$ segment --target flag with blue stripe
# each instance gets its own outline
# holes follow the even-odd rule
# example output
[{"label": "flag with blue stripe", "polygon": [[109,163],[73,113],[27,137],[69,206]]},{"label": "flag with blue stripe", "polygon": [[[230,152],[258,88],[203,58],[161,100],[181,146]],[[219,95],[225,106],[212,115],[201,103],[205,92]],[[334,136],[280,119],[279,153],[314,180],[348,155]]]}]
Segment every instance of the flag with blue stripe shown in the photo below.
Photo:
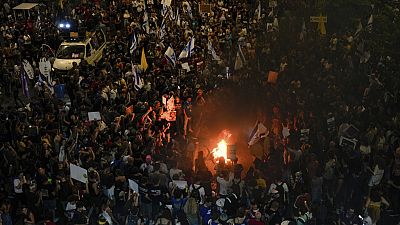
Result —
[{"label": "flag with blue stripe", "polygon": [[241,46],[242,45],[238,45],[238,50],[235,62],[234,69],[237,70],[241,69],[246,64],[246,60],[242,51]]},{"label": "flag with blue stripe", "polygon": [[137,65],[136,67],[136,65],[132,67],[132,71],[134,79],[134,88],[136,91],[140,90],[143,86],[143,82],[141,77],[140,70]]},{"label": "flag with blue stripe", "polygon": [[187,58],[188,58],[193,54],[194,50],[194,45],[195,39],[192,37],[187,44],[180,54],[178,59]]},{"label": "flag with blue stripe", "polygon": [[268,131],[266,127],[259,121],[257,121],[249,136],[248,143],[249,146],[251,146],[255,144],[262,138],[268,135]]},{"label": "flag with blue stripe", "polygon": [[175,67],[176,65],[176,56],[174,51],[173,48],[169,47],[168,48],[165,53],[165,56],[171,64]]},{"label": "flag with blue stripe", "polygon": [[221,60],[219,56],[217,54],[213,46],[212,47],[212,43],[210,39],[208,43],[208,48],[209,54],[210,52],[213,58],[213,60],[219,61]]},{"label": "flag with blue stripe", "polygon": [[134,51],[137,49],[138,45],[138,41],[135,33],[133,33],[132,39],[132,43],[130,47],[130,54],[133,55]]},{"label": "flag with blue stripe", "polygon": [[30,97],[29,90],[28,80],[27,75],[23,67],[24,66],[21,66],[20,73],[20,82],[21,80],[22,89],[24,96],[28,98]]}]

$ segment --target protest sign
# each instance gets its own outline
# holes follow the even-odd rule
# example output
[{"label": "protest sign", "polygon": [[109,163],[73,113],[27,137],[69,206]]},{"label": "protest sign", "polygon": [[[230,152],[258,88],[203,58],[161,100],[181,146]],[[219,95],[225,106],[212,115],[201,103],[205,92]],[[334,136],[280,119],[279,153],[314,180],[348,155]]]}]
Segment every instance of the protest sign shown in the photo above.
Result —
[{"label": "protest sign", "polygon": [[232,160],[236,160],[237,158],[236,159],[237,146],[235,145],[229,145],[227,146],[228,156],[227,155],[228,159]]},{"label": "protest sign", "polygon": [[70,164],[70,174],[71,178],[81,182],[83,183],[87,183],[88,181],[88,175],[87,170],[81,167],[77,166],[73,164]]},{"label": "protest sign", "polygon": [[183,69],[187,71],[185,72],[190,72],[190,67],[188,63],[183,63],[181,64],[182,68]]},{"label": "protest sign", "polygon": [[341,136],[339,142],[339,146],[346,148],[352,149],[354,150],[357,144],[357,140],[356,139],[352,139]]},{"label": "protest sign", "polygon": [[180,77],[185,77],[187,72],[186,71],[185,69],[178,69],[179,78]]},{"label": "protest sign", "polygon": [[172,0],[162,0],[161,3],[163,5],[167,6],[171,6],[171,4]]},{"label": "protest sign", "polygon": [[187,181],[175,180],[173,180],[173,182],[176,186],[177,187],[180,189],[184,189],[188,187],[188,185]]},{"label": "protest sign", "polygon": [[97,121],[101,120],[101,117],[100,112],[88,112],[88,115],[89,121],[95,121],[93,120]]},{"label": "protest sign", "polygon": [[200,14],[205,13],[209,13],[213,12],[211,10],[211,4],[200,3],[199,8]]}]

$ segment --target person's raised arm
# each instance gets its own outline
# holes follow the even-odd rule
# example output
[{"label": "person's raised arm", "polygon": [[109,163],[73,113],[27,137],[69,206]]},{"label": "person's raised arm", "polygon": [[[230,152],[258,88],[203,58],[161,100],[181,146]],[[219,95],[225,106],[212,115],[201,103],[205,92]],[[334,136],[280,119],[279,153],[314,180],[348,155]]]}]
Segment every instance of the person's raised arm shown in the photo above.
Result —
[{"label": "person's raised arm", "polygon": [[391,206],[390,205],[388,201],[382,196],[381,198],[381,202],[387,207]]}]

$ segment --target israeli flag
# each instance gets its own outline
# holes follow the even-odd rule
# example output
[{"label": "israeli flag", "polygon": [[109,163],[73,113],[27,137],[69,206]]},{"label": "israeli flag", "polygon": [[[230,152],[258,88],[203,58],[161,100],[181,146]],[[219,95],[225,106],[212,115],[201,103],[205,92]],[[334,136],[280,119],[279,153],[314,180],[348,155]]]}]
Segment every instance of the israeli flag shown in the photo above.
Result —
[{"label": "israeli flag", "polygon": [[130,54],[132,55],[135,50],[136,50],[138,46],[138,42],[136,36],[136,35],[134,32],[132,39],[132,43],[130,47]]},{"label": "israeli flag", "polygon": [[165,26],[166,22],[166,18],[164,17],[161,24],[160,34],[160,38],[162,41],[165,36],[166,34],[166,24]]},{"label": "israeli flag", "polygon": [[259,121],[257,121],[251,133],[250,134],[248,141],[248,145],[251,146],[255,144],[262,138],[267,136],[269,132],[268,131],[266,127]]},{"label": "israeli flag", "polygon": [[176,65],[176,56],[174,51],[173,48],[169,47],[168,48],[165,53],[165,56],[171,64],[175,67]]},{"label": "israeli flag", "polygon": [[215,50],[212,45],[211,41],[209,41],[208,44],[208,49],[211,54],[213,58],[213,60],[219,61],[221,60],[219,56],[217,54]]},{"label": "israeli flag", "polygon": [[194,50],[194,45],[195,39],[192,37],[189,41],[186,46],[182,51],[180,54],[178,59],[187,58],[188,58],[193,54]]},{"label": "israeli flag", "polygon": [[134,88],[136,91],[140,90],[143,86],[143,81],[140,75],[140,70],[137,65],[136,65],[132,67],[132,71],[134,78]]}]

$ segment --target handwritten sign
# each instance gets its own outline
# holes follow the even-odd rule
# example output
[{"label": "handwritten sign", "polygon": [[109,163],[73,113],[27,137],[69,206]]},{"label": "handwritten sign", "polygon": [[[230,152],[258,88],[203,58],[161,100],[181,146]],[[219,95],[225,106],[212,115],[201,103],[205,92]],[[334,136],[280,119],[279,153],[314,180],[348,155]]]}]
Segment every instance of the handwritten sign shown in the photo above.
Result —
[{"label": "handwritten sign", "polygon": [[88,181],[88,177],[87,170],[81,167],[77,166],[73,164],[70,164],[70,174],[71,178],[81,182],[83,183],[87,183]]}]

